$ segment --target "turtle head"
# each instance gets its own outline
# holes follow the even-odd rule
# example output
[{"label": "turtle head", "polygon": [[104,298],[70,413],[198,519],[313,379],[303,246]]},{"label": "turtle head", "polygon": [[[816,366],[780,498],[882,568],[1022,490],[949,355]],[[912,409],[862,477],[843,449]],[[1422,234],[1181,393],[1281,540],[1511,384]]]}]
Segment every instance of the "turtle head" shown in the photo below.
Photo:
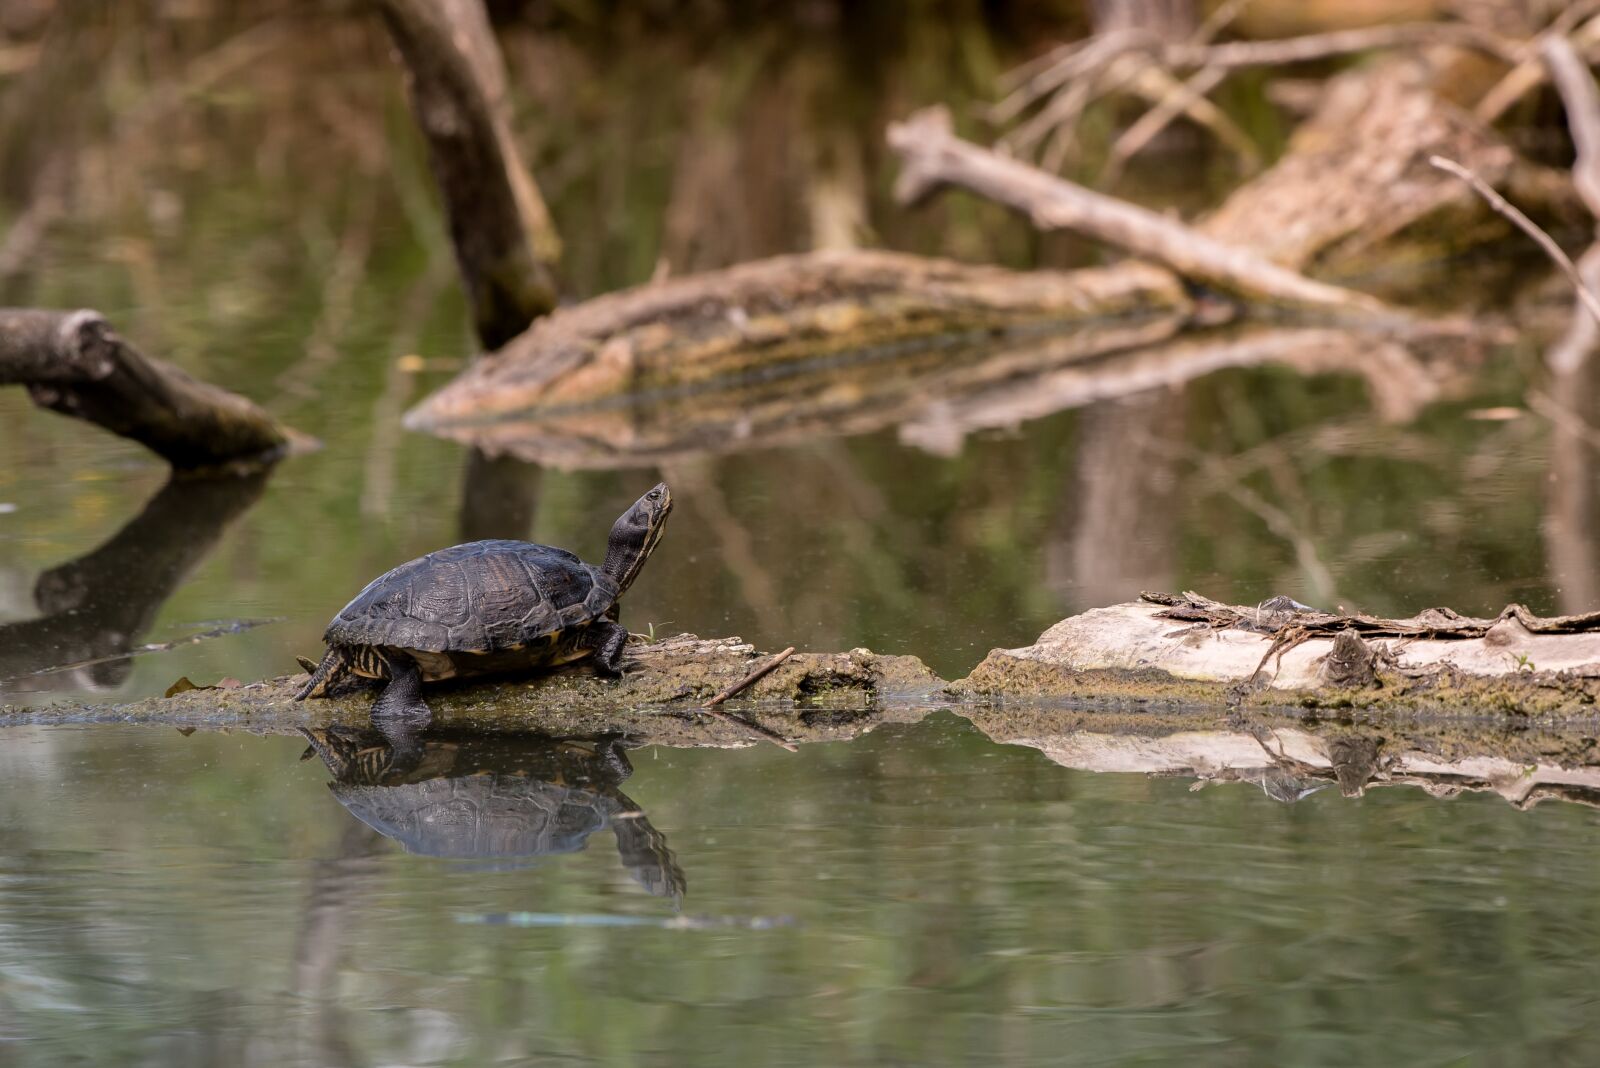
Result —
[{"label": "turtle head", "polygon": [[659,541],[672,506],[671,492],[665,483],[659,483],[641,497],[617,520],[612,529],[602,570],[617,583],[619,592],[626,591]]}]

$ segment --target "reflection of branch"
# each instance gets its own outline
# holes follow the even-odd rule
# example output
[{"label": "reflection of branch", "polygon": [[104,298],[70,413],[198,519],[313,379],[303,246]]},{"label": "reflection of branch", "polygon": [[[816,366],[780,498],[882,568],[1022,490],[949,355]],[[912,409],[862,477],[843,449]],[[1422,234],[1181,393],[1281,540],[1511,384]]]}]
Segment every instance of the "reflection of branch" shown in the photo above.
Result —
[{"label": "reflection of branch", "polygon": [[169,481],[137,516],[99,549],[40,575],[34,597],[43,617],[0,626],[0,680],[56,666],[89,661],[94,683],[112,686],[127,674],[125,660],[105,668],[104,659],[126,655],[182,579],[209,552],[229,523],[252,505],[265,485],[264,473],[252,477],[209,480],[189,479]]}]

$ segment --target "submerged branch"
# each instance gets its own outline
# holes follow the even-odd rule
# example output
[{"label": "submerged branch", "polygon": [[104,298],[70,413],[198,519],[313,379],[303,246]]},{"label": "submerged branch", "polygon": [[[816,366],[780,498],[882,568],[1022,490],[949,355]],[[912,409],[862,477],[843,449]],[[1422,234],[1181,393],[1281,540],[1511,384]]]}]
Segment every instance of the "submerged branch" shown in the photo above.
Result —
[{"label": "submerged branch", "polygon": [[236,463],[268,463],[280,457],[301,439],[246,398],[192,378],[175,367],[143,355],[117,335],[99,313],[88,310],[65,312],[28,309],[0,309],[0,385],[24,384],[36,405],[92,423],[141,443],[179,469],[211,468]]}]

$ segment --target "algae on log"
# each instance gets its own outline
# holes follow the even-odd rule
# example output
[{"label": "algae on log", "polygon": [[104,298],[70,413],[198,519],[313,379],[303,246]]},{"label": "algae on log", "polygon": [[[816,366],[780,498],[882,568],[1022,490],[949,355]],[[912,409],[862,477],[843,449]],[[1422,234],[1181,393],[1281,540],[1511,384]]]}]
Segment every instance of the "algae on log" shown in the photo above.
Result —
[{"label": "algae on log", "polygon": [[1279,802],[1293,803],[1329,785],[1351,798],[1374,786],[1415,786],[1438,798],[1465,792],[1493,792],[1522,810],[1551,798],[1600,807],[1600,760],[1594,752],[1592,725],[1538,724],[1508,732],[1502,719],[1363,717],[1355,724],[1253,712],[1243,719],[1228,709],[1187,709],[1179,714],[1090,712],[1004,706],[960,711],[994,742],[1030,746],[1061,766],[1086,771],[1192,778],[1191,790],[1221,783],[1249,783]]},{"label": "algae on log", "polygon": [[780,257],[621,291],[554,312],[497,352],[483,358],[407,414],[406,426],[429,430],[535,411],[581,407],[622,395],[687,390],[743,374],[774,375],[864,349],[966,334],[969,340],[1045,323],[1064,326],[1144,314],[1184,319],[1193,307],[1180,282],[1166,271],[1133,265],[1110,269],[1020,272],[886,252],[829,251]]},{"label": "algae on log", "polygon": [[1319,612],[1278,597],[1255,608],[1224,605],[1196,595],[1145,594],[1143,600],[1084,612],[1054,625],[1032,647],[993,651],[968,677],[952,685],[955,692],[972,697],[1083,700],[1140,706],[1217,702],[1248,707],[1460,713],[1504,713],[1567,716],[1595,714],[1600,691],[1600,614],[1542,618],[1514,605],[1492,620],[1461,616],[1447,609],[1432,609],[1405,620]]},{"label": "algae on log", "polygon": [[[425,692],[437,727],[498,732],[537,732],[559,736],[625,735],[641,744],[739,746],[761,742],[754,733],[696,711],[700,704],[745,676],[763,656],[736,638],[701,640],[690,634],[650,643],[629,644],[624,677],[613,682],[579,666],[533,676],[468,685],[432,686]],[[945,685],[914,657],[881,655],[862,649],[844,653],[798,653],[722,708],[799,743],[851,737],[884,722],[921,718],[928,699]],[[0,724],[104,721],[238,729],[279,734],[334,725],[361,726],[368,723],[373,694],[295,701],[303,676],[288,676],[231,689],[205,687],[118,706],[50,705],[26,710],[0,706]]]}]

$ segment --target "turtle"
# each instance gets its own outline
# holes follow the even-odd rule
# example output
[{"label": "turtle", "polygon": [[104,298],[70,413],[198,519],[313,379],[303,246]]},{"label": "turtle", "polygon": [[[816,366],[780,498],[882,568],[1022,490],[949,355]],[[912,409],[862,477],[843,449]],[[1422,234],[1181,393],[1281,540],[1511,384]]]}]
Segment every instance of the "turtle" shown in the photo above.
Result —
[{"label": "turtle", "polygon": [[335,778],[327,785],[338,802],[357,819],[415,855],[460,860],[510,861],[579,852],[595,832],[611,830],[624,868],[650,894],[680,902],[686,891],[686,879],[663,835],[652,826],[639,806],[619,789],[633,769],[624,752],[629,742],[617,736],[560,739],[534,735],[485,736],[468,732],[380,731],[367,728],[300,729],[310,745],[302,759],[319,756]]},{"label": "turtle", "polygon": [[668,486],[661,482],[641,496],[612,526],[604,563],[597,568],[562,548],[513,540],[480,540],[438,550],[401,565],[372,581],[333,617],[325,632],[326,653],[314,667],[302,660],[311,674],[295,699],[330,696],[357,679],[378,680],[386,685],[372,707],[372,719],[425,722],[432,717],[420,691],[422,682],[525,670],[591,658],[606,675],[618,676],[628,632],[619,622],[617,605],[660,540],[673,501]]}]

